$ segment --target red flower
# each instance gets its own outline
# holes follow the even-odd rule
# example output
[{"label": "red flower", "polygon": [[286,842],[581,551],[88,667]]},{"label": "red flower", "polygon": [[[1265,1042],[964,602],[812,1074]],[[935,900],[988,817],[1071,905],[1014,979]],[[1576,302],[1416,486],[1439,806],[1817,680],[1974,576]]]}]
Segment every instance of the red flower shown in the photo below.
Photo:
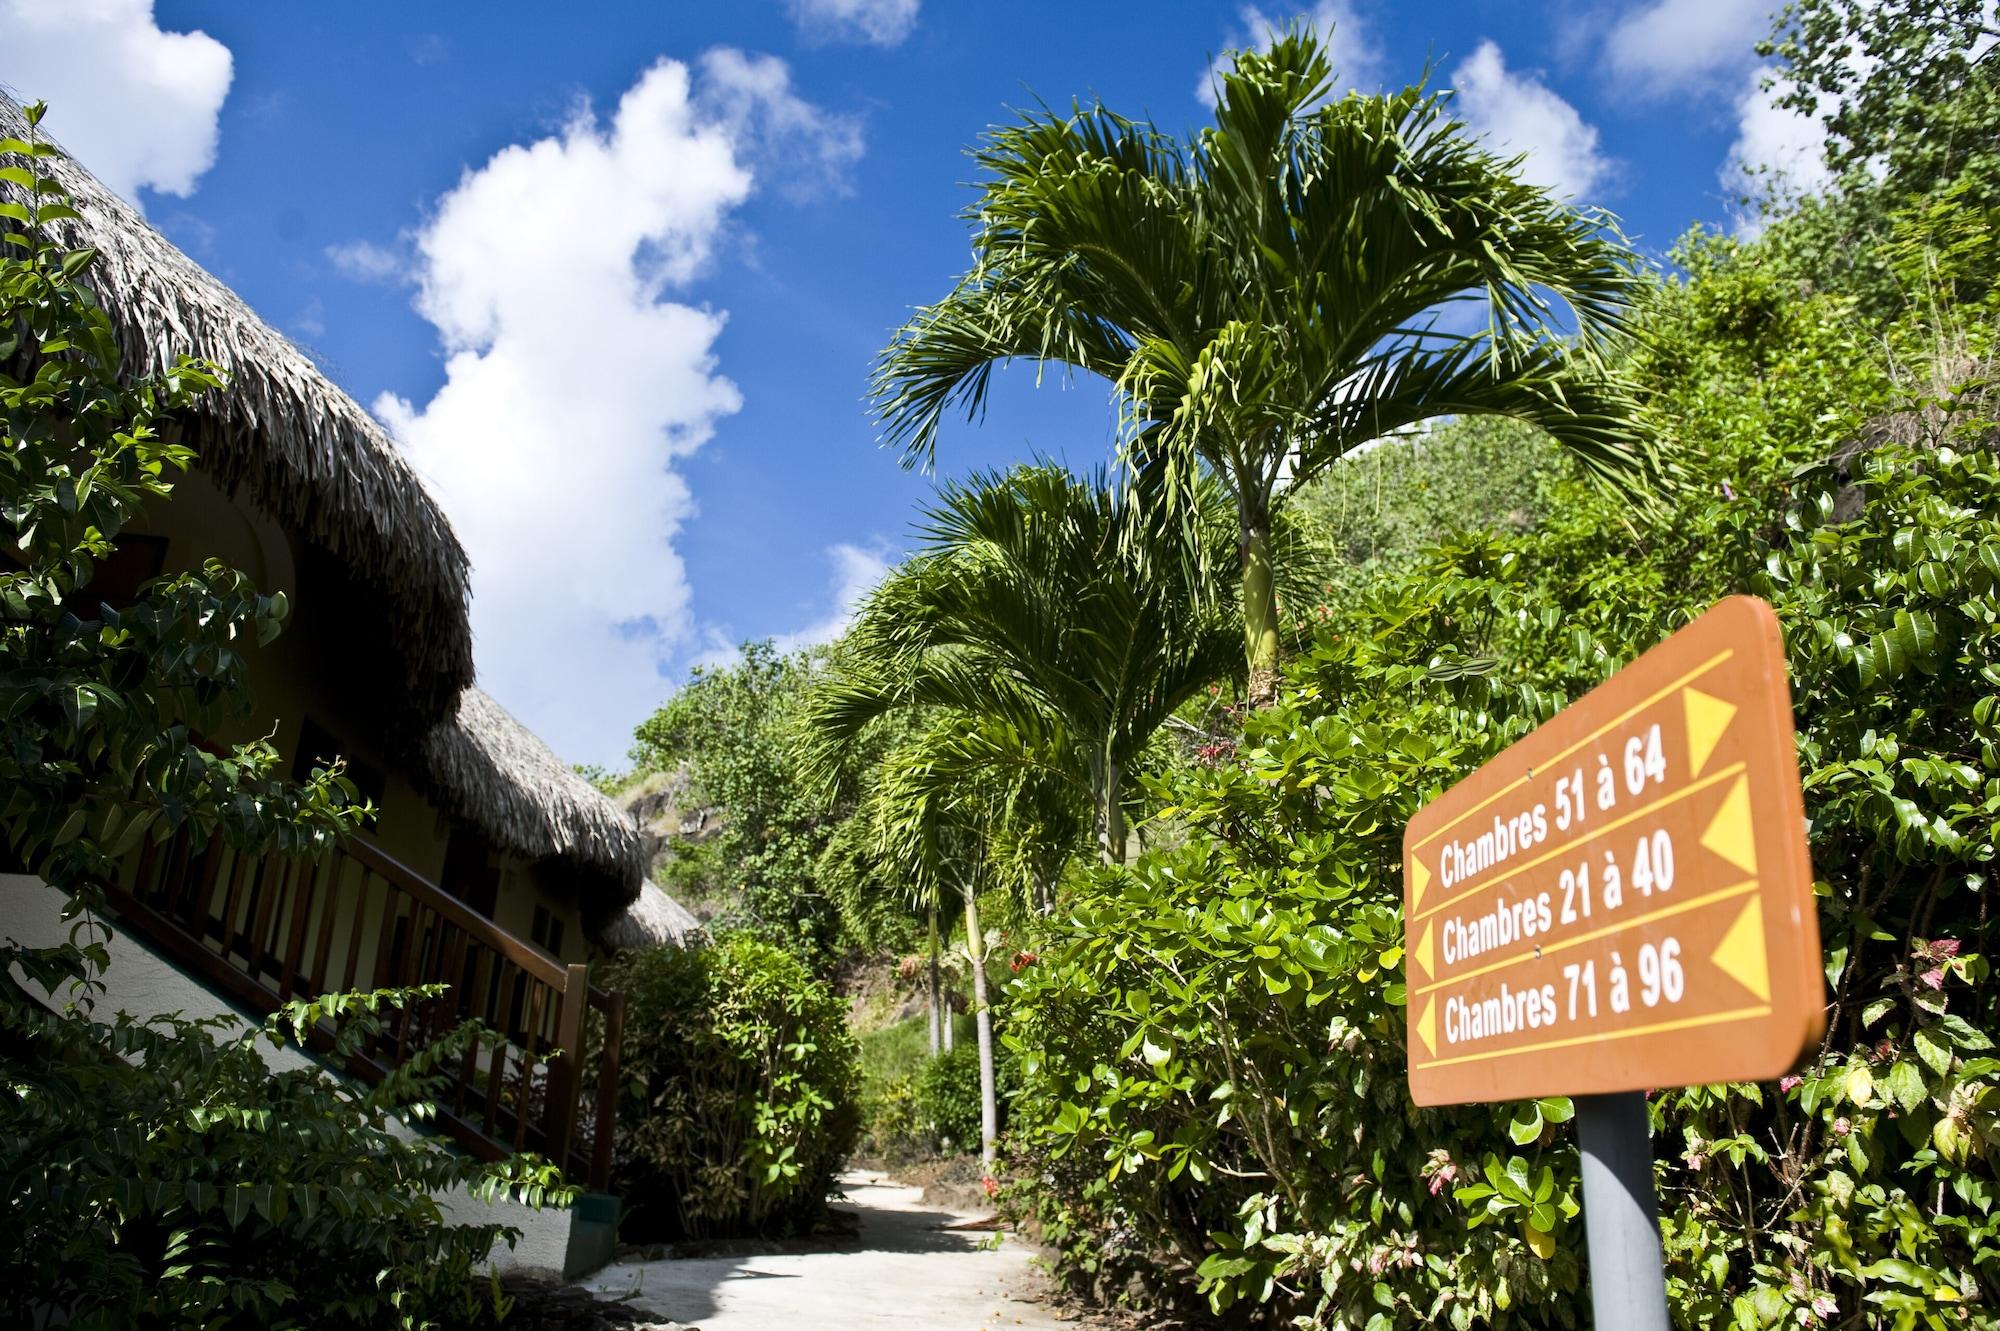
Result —
[{"label": "red flower", "polygon": [[1038,961],[1038,954],[1031,951],[1022,951],[1014,954],[1011,963],[1011,967],[1014,973],[1019,974],[1022,970]]},{"label": "red flower", "polygon": [[981,1185],[988,1198],[996,1197],[1000,1189],[1000,1185],[997,1179],[990,1175],[982,1177]]}]

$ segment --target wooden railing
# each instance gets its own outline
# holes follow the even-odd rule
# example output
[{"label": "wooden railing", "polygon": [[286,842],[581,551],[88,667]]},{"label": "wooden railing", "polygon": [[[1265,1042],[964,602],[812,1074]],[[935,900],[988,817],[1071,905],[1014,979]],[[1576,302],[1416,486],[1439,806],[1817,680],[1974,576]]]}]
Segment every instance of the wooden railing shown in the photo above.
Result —
[{"label": "wooden railing", "polygon": [[469,1019],[495,1032],[470,1044],[445,1074],[448,1084],[437,1100],[439,1126],[481,1159],[531,1149],[560,1164],[573,1179],[602,1191],[610,1171],[624,996],[590,987],[585,965],[565,964],[512,935],[361,837],[317,860],[245,856],[216,840],[200,846],[185,838],[146,848],[112,903],[135,931],[252,1011],[269,1012],[287,1000],[343,990],[446,984],[444,995],[392,1014],[384,1032],[368,1042],[348,1070],[372,1083]]}]

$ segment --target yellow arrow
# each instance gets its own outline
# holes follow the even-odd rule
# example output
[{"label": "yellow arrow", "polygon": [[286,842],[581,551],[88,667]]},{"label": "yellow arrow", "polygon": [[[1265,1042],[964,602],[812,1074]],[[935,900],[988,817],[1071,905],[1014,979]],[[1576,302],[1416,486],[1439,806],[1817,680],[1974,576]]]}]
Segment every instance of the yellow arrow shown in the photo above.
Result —
[{"label": "yellow arrow", "polygon": [[1426,979],[1436,976],[1434,956],[1434,921],[1427,921],[1425,929],[1418,942],[1413,955]]},{"label": "yellow arrow", "polygon": [[1747,776],[1739,776],[1701,837],[1701,844],[1748,874],[1755,875],[1757,871],[1755,836]]},{"label": "yellow arrow", "polygon": [[1424,1007],[1412,1029],[1421,1041],[1427,1055],[1435,1054],[1435,999],[1426,999]]},{"label": "yellow arrow", "polygon": [[1425,890],[1430,880],[1430,873],[1420,860],[1412,857],[1409,866],[1410,902],[1412,909],[1420,904]]},{"label": "yellow arrow", "polygon": [[1770,1001],[1770,988],[1760,901],[1753,897],[1745,906],[1711,955],[1712,962],[1727,975],[1763,1001]]},{"label": "yellow arrow", "polygon": [[1683,690],[1683,701],[1689,747],[1690,776],[1699,776],[1705,765],[1738,709],[1735,705],[1692,688]]}]

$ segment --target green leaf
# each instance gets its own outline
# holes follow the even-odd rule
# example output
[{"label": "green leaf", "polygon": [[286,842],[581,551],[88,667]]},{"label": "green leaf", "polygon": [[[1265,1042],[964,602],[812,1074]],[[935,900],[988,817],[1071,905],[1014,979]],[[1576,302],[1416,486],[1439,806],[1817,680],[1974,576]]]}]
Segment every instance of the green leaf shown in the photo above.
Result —
[{"label": "green leaf", "polygon": [[1888,1074],[1886,1085],[1889,1094],[1906,1112],[1929,1100],[1929,1091],[1917,1065],[1904,1059],[1895,1063]]},{"label": "green leaf", "polygon": [[1949,1047],[1935,1037],[1929,1030],[1921,1028],[1914,1033],[1913,1040],[1915,1050],[1924,1063],[1938,1076],[1949,1075],[1953,1056]]}]

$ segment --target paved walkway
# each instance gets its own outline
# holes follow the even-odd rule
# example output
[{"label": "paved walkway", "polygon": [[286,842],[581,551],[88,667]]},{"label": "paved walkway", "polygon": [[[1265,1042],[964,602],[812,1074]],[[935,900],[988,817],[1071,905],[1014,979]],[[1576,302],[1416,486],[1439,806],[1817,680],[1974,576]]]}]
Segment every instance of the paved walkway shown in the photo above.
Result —
[{"label": "paved walkway", "polygon": [[619,1262],[588,1279],[588,1288],[704,1331],[836,1331],[879,1327],[934,1331],[1078,1331],[1078,1323],[1063,1321],[1033,1300],[1043,1278],[1030,1267],[1027,1247],[1008,1235],[993,1249],[994,1233],[945,1229],[974,1217],[925,1208],[918,1189],[898,1186],[876,1173],[856,1172],[842,1178],[847,1201],[839,1207],[859,1212],[859,1232],[855,1238],[791,1245],[774,1254]]}]

